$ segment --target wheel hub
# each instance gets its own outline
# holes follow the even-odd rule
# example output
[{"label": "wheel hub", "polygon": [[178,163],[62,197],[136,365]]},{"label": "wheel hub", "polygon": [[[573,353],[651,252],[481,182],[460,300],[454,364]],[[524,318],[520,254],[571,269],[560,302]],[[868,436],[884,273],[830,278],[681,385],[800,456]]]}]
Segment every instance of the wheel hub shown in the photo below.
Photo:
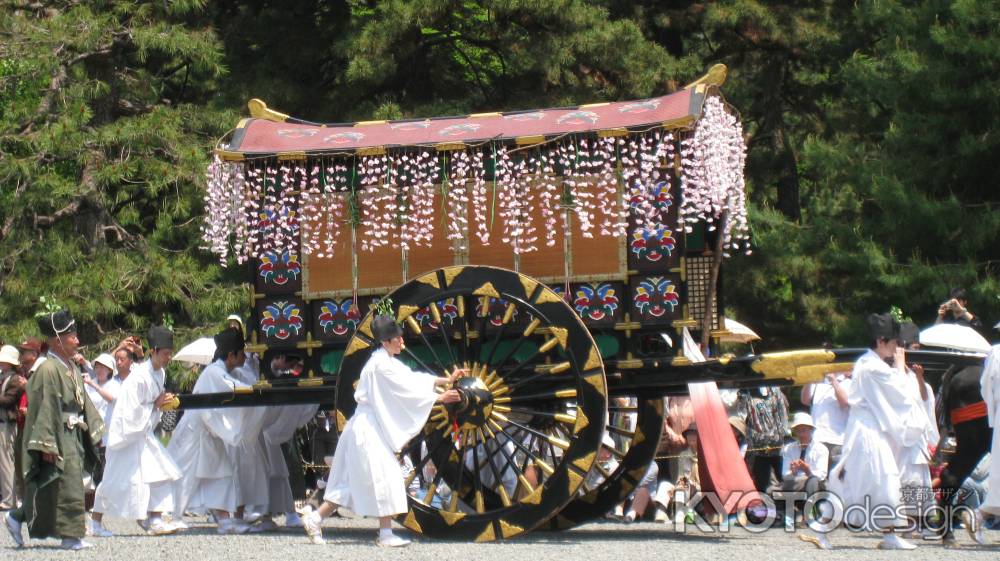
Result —
[{"label": "wheel hub", "polygon": [[464,377],[457,380],[453,387],[459,391],[461,398],[459,402],[448,404],[446,408],[451,416],[455,417],[461,430],[474,429],[485,425],[493,410],[493,393],[481,379],[476,377]]}]

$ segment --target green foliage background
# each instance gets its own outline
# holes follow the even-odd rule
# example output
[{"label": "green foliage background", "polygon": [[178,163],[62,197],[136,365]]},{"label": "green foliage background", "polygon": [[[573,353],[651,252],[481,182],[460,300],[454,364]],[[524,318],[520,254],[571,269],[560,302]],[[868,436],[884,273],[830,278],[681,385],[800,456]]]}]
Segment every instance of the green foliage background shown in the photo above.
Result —
[{"label": "green foliage background", "polygon": [[695,78],[717,61],[730,66],[726,96],[743,114],[750,151],[747,171],[755,252],[726,262],[726,309],[761,332],[768,347],[862,342],[860,320],[864,313],[897,305],[920,322],[929,323],[952,285],[969,288],[972,308],[990,324],[1000,316],[997,279],[1000,214],[996,212],[1000,154],[1000,4],[983,0],[879,2],[531,0],[149,1],[88,0],[40,2],[2,0],[0,4],[0,339],[13,340],[34,332],[32,317],[43,295],[70,306],[80,321],[84,344],[102,348],[169,315],[183,340],[219,327],[227,312],[246,312],[241,267],[221,268],[199,245],[204,169],[216,140],[237,122],[249,97],[260,97],[284,112],[315,121],[398,118],[562,105],[662,95]]}]

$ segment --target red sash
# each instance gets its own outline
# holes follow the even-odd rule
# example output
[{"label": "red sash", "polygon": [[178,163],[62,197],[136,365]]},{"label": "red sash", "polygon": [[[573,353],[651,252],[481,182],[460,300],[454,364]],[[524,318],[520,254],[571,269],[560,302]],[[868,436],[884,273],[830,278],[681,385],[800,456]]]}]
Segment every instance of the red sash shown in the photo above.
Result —
[{"label": "red sash", "polygon": [[981,418],[986,417],[988,413],[985,401],[979,401],[979,402],[952,410],[950,412],[951,421],[952,425],[970,421]]}]

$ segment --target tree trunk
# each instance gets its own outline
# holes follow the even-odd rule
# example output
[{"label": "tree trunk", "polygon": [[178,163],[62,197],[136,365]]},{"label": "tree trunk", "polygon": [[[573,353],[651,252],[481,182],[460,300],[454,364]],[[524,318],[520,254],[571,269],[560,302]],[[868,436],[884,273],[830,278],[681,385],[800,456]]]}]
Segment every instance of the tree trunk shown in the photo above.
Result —
[{"label": "tree trunk", "polygon": [[791,220],[798,221],[801,215],[800,200],[800,189],[796,155],[787,137],[783,125],[779,124],[774,130],[772,135],[774,152],[777,159],[775,163],[778,169],[777,192],[777,208],[785,216]]}]

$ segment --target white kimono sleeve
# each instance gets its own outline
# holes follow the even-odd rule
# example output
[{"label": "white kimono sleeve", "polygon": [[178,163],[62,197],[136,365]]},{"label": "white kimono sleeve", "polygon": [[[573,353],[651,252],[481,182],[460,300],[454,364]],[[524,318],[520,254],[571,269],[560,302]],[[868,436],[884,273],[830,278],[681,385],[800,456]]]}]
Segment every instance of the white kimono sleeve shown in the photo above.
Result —
[{"label": "white kimono sleeve", "polygon": [[[981,394],[987,407],[988,421],[989,426],[995,429],[999,427],[998,418],[1000,403],[1000,344],[993,347],[986,360],[983,373],[981,377]],[[1000,455],[1000,451],[994,450],[994,454]]]},{"label": "white kimono sleeve", "polygon": [[[209,432],[223,441],[226,445],[235,446],[247,438],[256,438],[259,433],[248,429],[247,425],[258,419],[262,414],[258,411],[251,411],[258,408],[221,408],[198,411],[197,414],[202,416],[204,426]],[[232,392],[238,387],[249,387],[249,385],[239,381],[227,374],[222,360],[218,360],[205,368],[191,393],[211,393]]]},{"label": "white kimono sleeve", "polygon": [[877,420],[882,431],[901,446],[913,446],[921,439],[927,427],[928,421],[920,404],[916,403],[901,382],[903,374],[891,367],[871,352],[868,360],[864,360],[860,369],[856,369],[849,399],[851,406],[857,406],[863,400]]},{"label": "white kimono sleeve", "polygon": [[267,444],[274,446],[280,445],[292,439],[297,429],[311,420],[315,415],[319,406],[314,404],[307,405],[285,406],[280,407],[275,410],[269,410],[262,433]]},{"label": "white kimono sleeve", "polygon": [[157,424],[161,415],[153,406],[157,396],[157,389],[146,376],[144,370],[138,370],[130,375],[120,386],[115,403],[115,407],[112,413],[107,446],[113,449],[125,447],[146,438],[147,433]]},{"label": "white kimono sleeve", "polygon": [[372,358],[362,373],[361,379],[355,394],[355,399],[360,403],[366,402],[373,408],[382,433],[393,452],[398,452],[406,442],[419,432],[426,422],[432,408],[438,397],[435,387],[435,376],[413,371],[400,361],[389,356],[385,351],[380,349],[373,354]]}]

